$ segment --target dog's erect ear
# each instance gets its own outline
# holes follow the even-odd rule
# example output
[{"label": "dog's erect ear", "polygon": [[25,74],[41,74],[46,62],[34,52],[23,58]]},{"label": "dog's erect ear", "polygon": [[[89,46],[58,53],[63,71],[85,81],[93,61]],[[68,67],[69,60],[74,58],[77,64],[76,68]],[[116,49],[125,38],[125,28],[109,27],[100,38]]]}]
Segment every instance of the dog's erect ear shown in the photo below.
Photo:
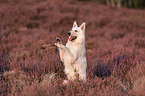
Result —
[{"label": "dog's erect ear", "polygon": [[73,27],[77,27],[77,25],[76,21],[74,21],[73,26]]},{"label": "dog's erect ear", "polygon": [[80,27],[83,32],[85,29],[85,23],[86,22],[82,23]]}]

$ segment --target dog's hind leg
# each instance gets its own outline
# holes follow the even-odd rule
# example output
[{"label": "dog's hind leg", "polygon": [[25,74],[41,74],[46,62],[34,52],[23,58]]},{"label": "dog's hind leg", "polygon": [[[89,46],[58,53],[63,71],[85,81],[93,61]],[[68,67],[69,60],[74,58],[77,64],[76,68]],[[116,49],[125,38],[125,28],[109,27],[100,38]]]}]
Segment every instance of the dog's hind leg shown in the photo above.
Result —
[{"label": "dog's hind leg", "polygon": [[64,70],[69,80],[71,80],[75,79],[75,73],[74,68],[70,65],[72,64],[66,63],[65,64],[65,70]]},{"label": "dog's hind leg", "polygon": [[84,66],[80,66],[78,70],[77,71],[78,75],[79,73],[79,78],[85,82],[86,82],[86,67]]}]

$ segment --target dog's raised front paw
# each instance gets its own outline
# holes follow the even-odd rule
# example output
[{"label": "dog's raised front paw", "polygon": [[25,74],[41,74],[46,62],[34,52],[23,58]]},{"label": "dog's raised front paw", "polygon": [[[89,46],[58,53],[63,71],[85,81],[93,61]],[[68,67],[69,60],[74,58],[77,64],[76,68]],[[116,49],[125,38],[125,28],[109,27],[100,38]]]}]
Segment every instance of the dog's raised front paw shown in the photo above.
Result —
[{"label": "dog's raised front paw", "polygon": [[54,43],[55,46],[58,46],[58,43]]},{"label": "dog's raised front paw", "polygon": [[64,48],[64,45],[57,43],[54,44],[59,48]]},{"label": "dog's raised front paw", "polygon": [[56,43],[62,44],[62,42],[60,38],[58,37],[56,37]]}]

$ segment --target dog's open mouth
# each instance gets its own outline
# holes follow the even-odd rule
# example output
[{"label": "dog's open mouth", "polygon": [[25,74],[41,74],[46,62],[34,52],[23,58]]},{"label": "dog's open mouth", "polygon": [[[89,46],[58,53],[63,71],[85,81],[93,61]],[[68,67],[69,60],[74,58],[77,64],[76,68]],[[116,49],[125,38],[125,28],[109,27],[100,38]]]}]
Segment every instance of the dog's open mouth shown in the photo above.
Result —
[{"label": "dog's open mouth", "polygon": [[74,36],[69,36],[69,41],[72,41],[76,39],[78,37]]}]

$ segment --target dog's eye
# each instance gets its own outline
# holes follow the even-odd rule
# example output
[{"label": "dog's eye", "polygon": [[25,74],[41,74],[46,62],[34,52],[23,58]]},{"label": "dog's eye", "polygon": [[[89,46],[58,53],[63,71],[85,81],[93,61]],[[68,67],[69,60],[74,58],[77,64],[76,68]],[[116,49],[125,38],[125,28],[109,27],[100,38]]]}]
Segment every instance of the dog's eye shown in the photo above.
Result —
[{"label": "dog's eye", "polygon": [[75,30],[75,32],[78,32],[78,30]]}]

